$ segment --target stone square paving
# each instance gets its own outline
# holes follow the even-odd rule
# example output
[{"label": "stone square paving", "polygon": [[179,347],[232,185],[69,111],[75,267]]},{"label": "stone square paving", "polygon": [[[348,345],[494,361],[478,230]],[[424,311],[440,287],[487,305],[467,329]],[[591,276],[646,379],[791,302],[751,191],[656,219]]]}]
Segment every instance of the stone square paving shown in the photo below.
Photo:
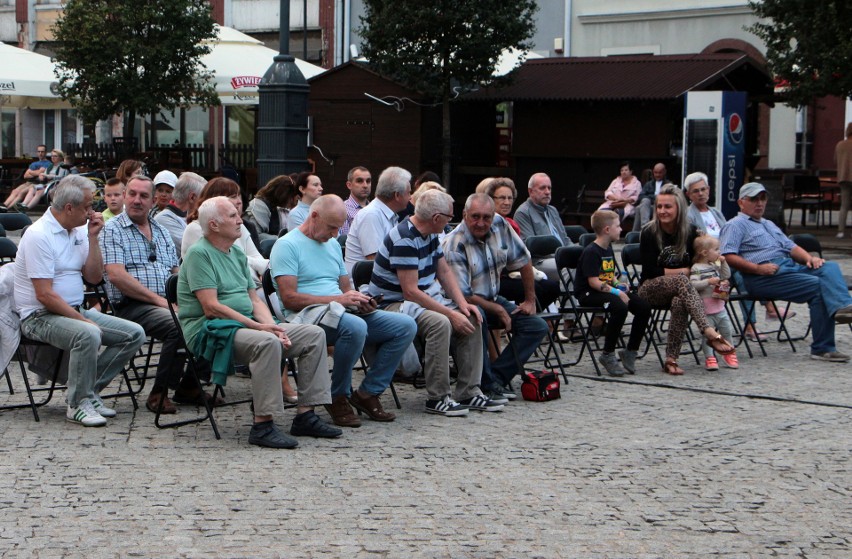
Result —
[{"label": "stone square paving", "polygon": [[[845,558],[852,556],[852,365],[810,361],[807,342],[797,342],[797,353],[775,340],[768,345],[769,356],[750,359],[740,350],[741,368],[710,373],[683,358],[686,376],[665,376],[652,354],[640,362],[637,375],[616,382],[596,378],[588,358],[572,369],[561,400],[545,403],[515,401],[503,412],[445,419],[423,413],[424,391],[398,385],[403,407],[393,424],[369,422],[334,441],[302,440],[298,450],[274,451],[247,445],[251,416],[247,405],[216,410],[222,437],[218,442],[207,424],[158,431],[144,406],[134,412],[128,398],[115,401],[119,414],[103,429],[87,429],[64,422],[63,395],[43,408],[37,424],[28,410],[0,412],[0,557],[343,557],[600,558],[745,557]],[[838,349],[852,354],[852,330],[837,326]],[[799,333],[806,327],[807,307],[794,305],[799,314],[789,325]],[[231,379],[228,390],[234,397],[248,393],[246,379]],[[852,259],[841,253],[828,253],[851,275]],[[4,380],[0,386],[0,405],[21,398],[9,395]],[[10,368],[17,389],[23,388],[17,367]],[[181,417],[194,411],[182,406]]]}]

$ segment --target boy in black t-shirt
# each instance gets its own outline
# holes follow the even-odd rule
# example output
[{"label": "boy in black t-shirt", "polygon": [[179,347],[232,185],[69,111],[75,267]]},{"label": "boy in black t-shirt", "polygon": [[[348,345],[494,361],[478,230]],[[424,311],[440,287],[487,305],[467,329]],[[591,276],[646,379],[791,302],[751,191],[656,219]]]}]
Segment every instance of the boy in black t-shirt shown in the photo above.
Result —
[{"label": "boy in black t-shirt", "polygon": [[[595,241],[585,248],[578,263],[575,282],[575,295],[582,306],[597,306],[608,309],[610,315],[605,336],[603,351],[598,359],[610,375],[619,377],[625,375],[625,369],[631,374],[635,373],[635,362],[640,345],[651,314],[651,306],[635,293],[630,292],[628,284],[618,284],[614,253],[610,245],[620,237],[621,229],[619,215],[609,210],[598,210],[591,216],[591,223],[596,235]],[[620,352],[621,365],[614,352],[621,329],[626,320],[629,311],[634,317],[626,350]]]}]

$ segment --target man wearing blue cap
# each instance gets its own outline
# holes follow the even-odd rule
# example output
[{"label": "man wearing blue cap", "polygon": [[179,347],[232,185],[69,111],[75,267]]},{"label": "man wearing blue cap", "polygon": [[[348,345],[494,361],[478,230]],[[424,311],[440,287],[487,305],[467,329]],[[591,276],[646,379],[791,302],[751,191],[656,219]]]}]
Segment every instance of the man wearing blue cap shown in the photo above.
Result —
[{"label": "man wearing blue cap", "polygon": [[738,203],[741,212],[721,229],[721,251],[729,265],[742,273],[747,291],[752,295],[764,299],[776,299],[808,304],[813,331],[811,358],[819,361],[848,362],[851,357],[836,350],[834,323],[852,323],[852,298],[837,264],[812,255],[794,243],[772,222],[764,218],[768,195],[762,184],[752,182],[741,186]]}]

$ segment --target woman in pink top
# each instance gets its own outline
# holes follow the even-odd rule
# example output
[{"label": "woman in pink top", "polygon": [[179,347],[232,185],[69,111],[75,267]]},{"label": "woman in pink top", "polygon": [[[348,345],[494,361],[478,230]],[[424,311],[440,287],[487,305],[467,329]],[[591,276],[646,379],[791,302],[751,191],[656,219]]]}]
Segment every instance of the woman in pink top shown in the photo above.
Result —
[{"label": "woman in pink top", "polygon": [[630,163],[625,161],[620,166],[620,173],[618,177],[612,181],[605,193],[605,202],[598,208],[601,210],[607,209],[616,212],[620,217],[623,220],[633,214],[634,208],[642,189],[641,184],[633,174]]}]

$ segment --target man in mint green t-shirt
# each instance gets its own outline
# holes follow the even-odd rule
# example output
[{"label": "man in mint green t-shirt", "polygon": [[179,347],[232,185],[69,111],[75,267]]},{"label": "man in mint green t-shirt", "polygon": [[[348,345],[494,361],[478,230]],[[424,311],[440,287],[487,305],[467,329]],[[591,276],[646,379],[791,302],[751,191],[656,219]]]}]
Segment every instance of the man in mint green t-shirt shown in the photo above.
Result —
[{"label": "man in mint green t-shirt", "polygon": [[195,349],[206,322],[222,319],[241,324],[232,337],[233,356],[235,360],[248,364],[250,368],[254,409],[254,423],[248,440],[251,444],[275,448],[295,448],[299,442],[282,432],[273,422],[273,417],[285,414],[281,387],[282,355],[299,358],[298,397],[298,412],[291,429],[292,436],[339,437],[343,431],[322,422],[313,410],[315,406],[331,403],[325,334],[319,327],[308,325],[277,325],[267,307],[257,296],[245,254],[234,243],[241,235],[242,221],[236,208],[226,197],[214,197],[204,202],[199,209],[198,218],[204,237],[189,249],[179,271],[178,290],[179,316],[188,347]]}]

